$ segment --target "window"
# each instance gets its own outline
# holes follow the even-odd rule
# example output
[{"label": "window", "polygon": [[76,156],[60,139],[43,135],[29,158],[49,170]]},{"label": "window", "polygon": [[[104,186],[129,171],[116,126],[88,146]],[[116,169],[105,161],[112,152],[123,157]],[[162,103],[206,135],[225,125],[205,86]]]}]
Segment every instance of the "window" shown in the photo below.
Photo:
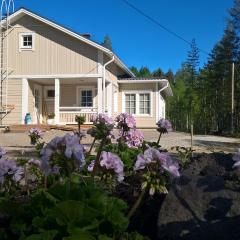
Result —
[{"label": "window", "polygon": [[81,90],[81,106],[84,107],[92,107],[93,105],[93,101],[92,90]]},{"label": "window", "polygon": [[139,113],[142,114],[150,114],[150,95],[149,93],[145,93],[143,94],[139,94],[139,98],[140,102],[139,103]]},{"label": "window", "polygon": [[136,94],[126,94],[125,97],[125,111],[130,114],[136,114]]},{"label": "window", "polygon": [[48,90],[47,91],[47,98],[54,98],[55,96],[55,90],[50,89]]},{"label": "window", "polygon": [[54,100],[55,96],[55,88],[52,86],[45,86],[44,89],[44,96],[45,100]]},{"label": "window", "polygon": [[151,90],[147,91],[146,90],[144,91],[137,91],[124,93],[122,105],[123,107],[122,111],[127,113],[136,115],[137,116],[150,116],[152,113],[152,108],[151,110],[152,105],[151,103],[152,99]]},{"label": "window", "polygon": [[34,34],[32,33],[20,33],[20,50],[33,50],[34,48]]}]

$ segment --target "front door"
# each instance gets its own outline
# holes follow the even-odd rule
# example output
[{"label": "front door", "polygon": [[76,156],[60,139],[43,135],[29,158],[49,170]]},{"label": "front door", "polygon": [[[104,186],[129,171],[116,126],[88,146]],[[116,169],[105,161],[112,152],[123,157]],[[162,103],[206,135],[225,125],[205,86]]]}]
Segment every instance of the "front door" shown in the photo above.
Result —
[{"label": "front door", "polygon": [[37,124],[41,124],[42,122],[42,87],[39,85],[35,85],[34,88],[34,111],[35,115],[34,118],[34,123]]}]

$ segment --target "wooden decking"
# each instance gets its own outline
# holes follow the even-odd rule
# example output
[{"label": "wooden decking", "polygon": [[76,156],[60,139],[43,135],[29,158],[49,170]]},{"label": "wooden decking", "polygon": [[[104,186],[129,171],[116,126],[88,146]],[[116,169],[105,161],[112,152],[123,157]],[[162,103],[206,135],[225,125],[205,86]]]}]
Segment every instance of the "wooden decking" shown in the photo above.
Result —
[{"label": "wooden decking", "polygon": [[[21,124],[17,125],[11,125],[8,127],[8,131],[16,133],[23,132],[27,132],[32,128],[38,128],[44,131],[48,131],[52,129],[60,130],[65,131],[73,131],[78,129],[76,128],[78,128],[76,124],[72,125],[54,125],[40,124],[36,124],[26,125]],[[81,126],[81,129],[88,129],[93,125],[87,124],[85,124]]]}]

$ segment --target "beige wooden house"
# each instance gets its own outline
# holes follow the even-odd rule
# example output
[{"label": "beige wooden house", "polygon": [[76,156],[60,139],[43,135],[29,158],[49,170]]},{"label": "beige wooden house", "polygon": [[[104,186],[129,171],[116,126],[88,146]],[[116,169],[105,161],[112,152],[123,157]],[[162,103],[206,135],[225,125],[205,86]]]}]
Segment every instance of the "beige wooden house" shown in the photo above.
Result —
[{"label": "beige wooden house", "polygon": [[104,112],[113,117],[122,112],[127,112],[136,116],[138,127],[153,127],[160,118],[165,117],[165,97],[173,95],[167,79],[150,79],[136,78],[124,63],[111,51],[83,35],[78,34],[30,11],[22,8],[10,15],[8,19],[2,21],[1,56],[1,74],[0,107],[1,124],[5,125],[18,124],[24,124],[24,120],[27,113],[31,115],[33,124],[46,123],[47,116],[51,113],[55,114],[54,124],[75,124],[75,115],[86,115],[86,121],[90,124],[91,114]]}]

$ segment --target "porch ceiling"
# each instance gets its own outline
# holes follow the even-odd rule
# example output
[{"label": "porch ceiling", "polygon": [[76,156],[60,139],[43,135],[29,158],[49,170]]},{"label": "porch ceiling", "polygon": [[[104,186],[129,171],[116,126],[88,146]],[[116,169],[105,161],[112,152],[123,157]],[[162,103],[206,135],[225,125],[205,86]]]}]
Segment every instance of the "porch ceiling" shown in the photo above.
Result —
[{"label": "porch ceiling", "polygon": [[[61,78],[63,79],[58,79],[60,80],[60,84],[81,84],[79,85],[84,84],[93,83],[97,83],[97,78],[75,78],[69,79]],[[31,82],[36,83],[42,85],[54,85],[55,83],[54,84],[55,79],[29,79]]]}]

